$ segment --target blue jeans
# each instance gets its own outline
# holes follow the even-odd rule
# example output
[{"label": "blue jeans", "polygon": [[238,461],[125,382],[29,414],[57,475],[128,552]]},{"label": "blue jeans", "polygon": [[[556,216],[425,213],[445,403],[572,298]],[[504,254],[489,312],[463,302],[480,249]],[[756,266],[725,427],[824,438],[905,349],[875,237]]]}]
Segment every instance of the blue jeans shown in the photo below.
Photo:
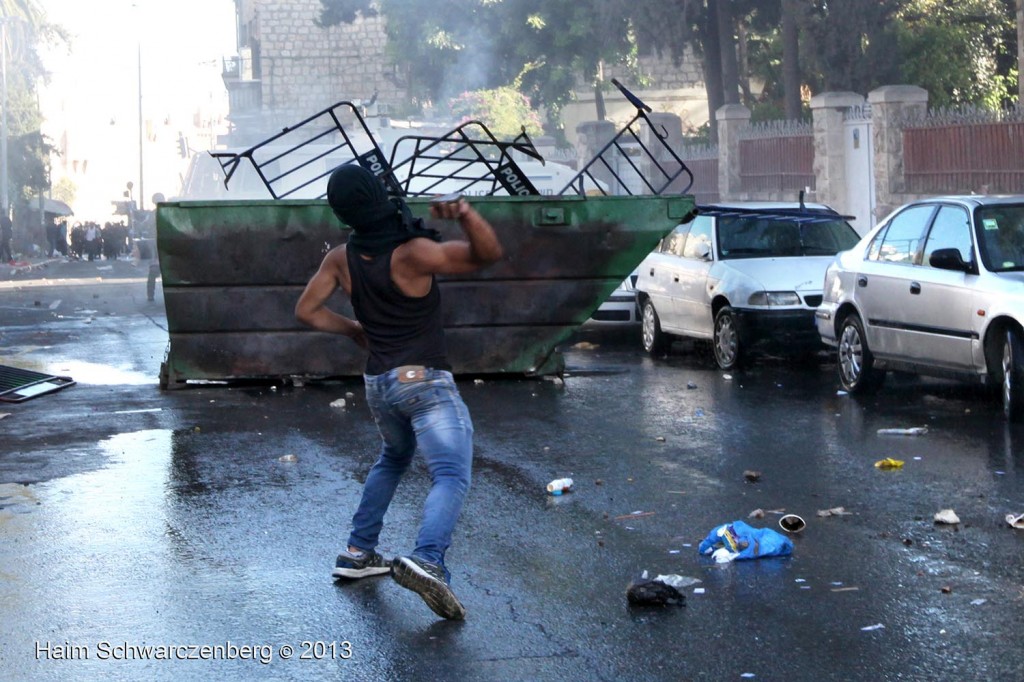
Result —
[{"label": "blue jeans", "polygon": [[383,440],[381,454],[367,476],[359,506],[353,518],[349,545],[365,550],[376,549],[384,517],[400,480],[418,447],[425,460],[433,483],[424,504],[422,521],[413,555],[441,566],[471,481],[472,442],[473,428],[468,410],[463,402],[450,372],[427,368],[423,380],[405,383],[399,381],[397,368],[380,375],[364,375],[367,402]]}]

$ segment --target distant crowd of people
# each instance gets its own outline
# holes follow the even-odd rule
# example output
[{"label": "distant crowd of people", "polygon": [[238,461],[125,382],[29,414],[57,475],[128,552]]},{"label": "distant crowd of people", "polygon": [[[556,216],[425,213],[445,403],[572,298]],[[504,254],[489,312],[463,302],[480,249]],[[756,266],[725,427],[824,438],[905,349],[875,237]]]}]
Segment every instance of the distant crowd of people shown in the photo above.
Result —
[{"label": "distant crowd of people", "polygon": [[[101,259],[114,260],[122,256],[130,255],[132,246],[131,239],[132,235],[128,226],[118,222],[107,222],[101,227],[97,222],[87,221],[83,223],[77,221],[72,227],[70,233],[70,245],[67,239],[57,240],[66,250],[70,246],[69,251],[62,253],[76,259],[86,259],[90,261]],[[54,247],[51,243],[51,257]]]}]

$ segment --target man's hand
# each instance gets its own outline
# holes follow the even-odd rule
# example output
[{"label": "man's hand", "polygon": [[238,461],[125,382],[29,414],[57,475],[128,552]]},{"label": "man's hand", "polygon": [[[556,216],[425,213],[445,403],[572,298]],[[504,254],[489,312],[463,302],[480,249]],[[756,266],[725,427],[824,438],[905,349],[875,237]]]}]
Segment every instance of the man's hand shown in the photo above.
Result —
[{"label": "man's hand", "polygon": [[462,217],[470,207],[468,203],[460,197],[454,201],[434,203],[430,204],[430,213],[433,218],[438,219],[458,219]]}]

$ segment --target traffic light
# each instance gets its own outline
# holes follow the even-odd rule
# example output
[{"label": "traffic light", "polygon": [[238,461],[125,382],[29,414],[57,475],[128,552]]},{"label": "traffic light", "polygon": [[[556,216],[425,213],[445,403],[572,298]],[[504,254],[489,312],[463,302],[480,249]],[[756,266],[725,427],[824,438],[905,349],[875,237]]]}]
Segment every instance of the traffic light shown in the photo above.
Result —
[{"label": "traffic light", "polygon": [[189,150],[188,149],[187,139],[185,138],[183,134],[179,133],[179,136],[177,141],[178,147],[178,151],[181,158],[187,158]]}]

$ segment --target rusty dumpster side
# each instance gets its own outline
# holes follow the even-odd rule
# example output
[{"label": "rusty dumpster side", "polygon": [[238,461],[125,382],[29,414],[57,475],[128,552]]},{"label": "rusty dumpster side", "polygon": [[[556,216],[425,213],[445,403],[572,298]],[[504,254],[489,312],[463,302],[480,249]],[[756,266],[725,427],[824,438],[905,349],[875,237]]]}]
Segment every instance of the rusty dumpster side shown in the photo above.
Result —
[{"label": "rusty dumpster side", "polygon": [[[157,241],[170,341],[161,372],[161,386],[172,389],[199,382],[246,380],[274,381],[362,375],[366,354],[347,339],[307,329],[294,318],[294,304],[328,250],[345,242],[347,233],[323,200],[269,201],[183,201],[161,204],[157,211]],[[468,276],[440,278],[450,361],[457,375],[559,373],[564,365],[556,347],[578,327],[676,224],[694,209],[692,196],[486,197],[472,198],[473,205],[493,224],[507,254],[501,262]],[[454,223],[431,221],[448,240],[462,235]],[[339,292],[329,304],[344,315],[353,315],[346,296]],[[414,198],[407,200],[415,215],[426,216],[429,200]]]}]

